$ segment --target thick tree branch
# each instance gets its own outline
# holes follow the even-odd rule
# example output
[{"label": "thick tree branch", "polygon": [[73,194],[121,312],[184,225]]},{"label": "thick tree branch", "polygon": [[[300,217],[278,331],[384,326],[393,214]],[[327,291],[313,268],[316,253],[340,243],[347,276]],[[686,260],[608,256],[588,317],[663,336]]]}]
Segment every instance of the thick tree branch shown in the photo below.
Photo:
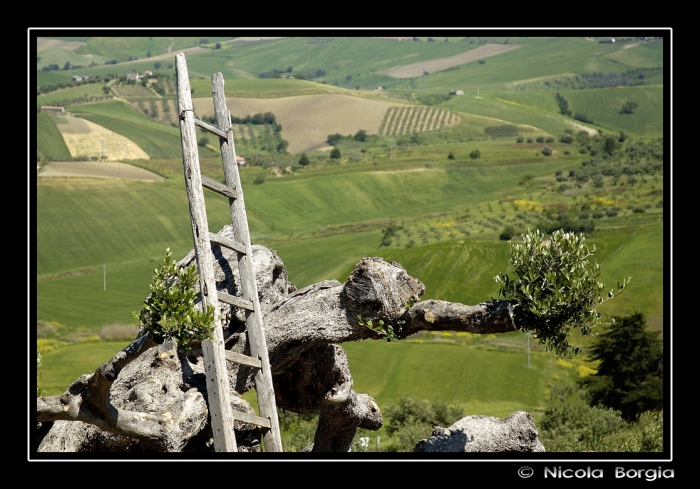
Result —
[{"label": "thick tree branch", "polygon": [[[378,258],[363,258],[345,283],[329,280],[299,290],[289,281],[282,261],[273,250],[260,246],[253,246],[253,261],[273,377],[277,406],[292,413],[320,413],[313,451],[348,451],[358,427],[377,431],[382,425],[382,415],[373,398],[353,391],[351,373],[341,343],[369,339],[384,339],[385,335],[364,325],[369,320],[391,324],[398,340],[422,331],[463,331],[486,334],[514,331],[513,304],[506,301],[489,301],[473,306],[436,300],[419,301],[426,289],[419,280],[409,275],[401,265]],[[80,422],[70,429],[63,424],[50,430],[41,450],[57,450],[70,445],[75,450],[115,450],[138,445],[142,449],[166,451],[211,451],[207,426],[206,385],[202,358],[196,350],[177,350],[173,343],[158,346],[143,332],[136,341],[90,375],[81,376],[62,396],[37,399],[37,421],[63,423],[67,420],[87,423],[113,435],[98,437]],[[219,310],[228,350],[249,355],[243,310],[220,302]],[[212,244],[217,289],[241,297],[236,253]],[[239,395],[253,387],[253,369],[234,363],[228,363],[233,408],[250,412],[250,407]],[[255,451],[257,432],[239,422],[235,427],[237,437],[245,438],[247,447]],[[177,265],[187,266],[195,259],[192,252]],[[227,225],[219,234],[235,239]]]}]

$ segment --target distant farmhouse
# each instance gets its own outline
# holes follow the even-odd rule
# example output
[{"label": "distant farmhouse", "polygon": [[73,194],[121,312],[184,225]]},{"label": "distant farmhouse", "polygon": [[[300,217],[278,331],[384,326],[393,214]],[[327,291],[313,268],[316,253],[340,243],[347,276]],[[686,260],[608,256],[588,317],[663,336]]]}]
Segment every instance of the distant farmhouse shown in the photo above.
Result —
[{"label": "distant farmhouse", "polygon": [[463,95],[465,91],[457,89],[455,90],[451,90],[450,93],[452,95]]},{"label": "distant farmhouse", "polygon": [[383,86],[376,86],[375,89],[375,91],[382,91],[384,90]]},{"label": "distant farmhouse", "polygon": [[126,72],[125,75],[126,81],[132,81],[136,82],[140,80],[143,76],[144,75],[139,75],[139,73],[135,71],[130,71],[132,72]]},{"label": "distant farmhouse", "polygon": [[60,106],[42,106],[40,110],[43,113],[65,114],[65,110],[64,107]]},{"label": "distant farmhouse", "polygon": [[87,76],[75,75],[71,79],[75,82],[80,82],[88,80],[91,77]]},{"label": "distant farmhouse", "polygon": [[607,38],[609,39],[599,41],[599,43],[615,43],[615,39],[613,38]]}]

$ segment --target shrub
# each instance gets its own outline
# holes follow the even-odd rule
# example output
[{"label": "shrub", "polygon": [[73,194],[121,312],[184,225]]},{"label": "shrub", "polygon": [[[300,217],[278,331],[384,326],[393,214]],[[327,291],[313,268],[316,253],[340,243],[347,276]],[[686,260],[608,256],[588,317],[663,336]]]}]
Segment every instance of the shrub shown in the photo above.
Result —
[{"label": "shrub", "polygon": [[[538,230],[534,232],[529,231],[523,235],[523,243],[510,243],[509,261],[513,267],[514,279],[502,272],[494,278],[500,288],[498,296],[517,304],[514,314],[515,321],[519,328],[525,331],[533,331],[546,350],[554,352],[559,357],[578,354],[580,350],[570,345],[568,341],[572,329],[579,328],[582,335],[588,335],[602,320],[596,308],[616,295],[611,289],[604,299],[600,294],[606,286],[598,281],[600,273],[599,265],[589,260],[597,248],[589,249],[582,235],[557,231],[551,234],[549,241],[545,241],[545,235]],[[625,287],[629,279],[618,285],[618,293]]]},{"label": "shrub", "polygon": [[522,143],[524,142],[524,138],[522,136],[518,136],[516,139],[517,144],[518,143]]},{"label": "shrub", "polygon": [[499,238],[501,240],[509,241],[515,234],[515,230],[514,230],[513,226],[506,226],[508,227],[504,228],[502,232],[500,233]]},{"label": "shrub", "polygon": [[480,158],[481,154],[482,153],[478,150],[480,149],[474,149],[474,150],[470,152],[470,158],[472,159],[476,159]]},{"label": "shrub", "polygon": [[574,114],[574,119],[587,123],[592,124],[595,122],[585,114],[583,113],[578,113],[578,112]]},{"label": "shrub", "polygon": [[363,142],[367,140],[367,134],[365,130],[361,129],[357,131],[357,132],[354,136],[354,140],[357,141]]},{"label": "shrub", "polygon": [[563,134],[559,136],[559,140],[560,142],[570,144],[574,142],[576,140],[575,139],[572,135],[568,134]]},{"label": "shrub", "polygon": [[436,401],[432,402],[410,398],[405,396],[400,399],[398,403],[387,408],[384,415],[386,431],[391,437],[393,444],[391,450],[411,452],[420,439],[428,438],[431,434],[432,428],[435,424],[446,428],[465,416],[464,409],[456,403],[448,403],[444,401]]},{"label": "shrub", "polygon": [[261,174],[260,174],[256,176],[253,183],[256,184],[263,184],[265,180],[265,175]]},{"label": "shrub", "polygon": [[331,150],[330,154],[330,158],[333,159],[339,159],[341,156],[340,150],[336,147],[335,147]]},{"label": "shrub", "polygon": [[455,159],[455,156],[454,152],[449,152],[448,157],[448,159],[453,160]]},{"label": "shrub", "polygon": [[334,133],[336,134],[332,134],[328,135],[327,140],[328,144],[333,145],[337,144],[339,142],[343,139],[342,135],[338,133]]},{"label": "shrub", "polygon": [[545,140],[546,143],[552,143],[556,140],[554,138],[550,136],[551,137],[547,137]]},{"label": "shrub", "polygon": [[527,143],[533,143],[534,141],[532,137],[528,137],[527,139]]},{"label": "shrub", "polygon": [[195,287],[199,282],[195,262],[185,268],[178,268],[168,247],[165,251],[163,264],[156,269],[150,287],[151,293],[145,301],[140,314],[133,313],[134,317],[140,321],[146,332],[160,339],[173,338],[183,348],[188,349],[192,347],[191,343],[211,338],[214,326],[214,308],[211,304],[203,311],[195,309],[195,301],[197,294]]},{"label": "shrub", "polygon": [[552,150],[550,147],[546,146],[540,151],[546,156],[550,156],[552,154]]},{"label": "shrub", "polygon": [[633,101],[626,101],[623,105],[621,111],[621,113],[628,114],[633,114],[638,106],[638,103]]},{"label": "shrub", "polygon": [[302,154],[299,159],[298,163],[302,166],[307,166],[310,162],[309,158],[307,157],[305,153],[302,153]]},{"label": "shrub", "polygon": [[543,143],[545,142],[545,138],[544,136],[540,136],[536,138],[536,141],[539,143]]}]

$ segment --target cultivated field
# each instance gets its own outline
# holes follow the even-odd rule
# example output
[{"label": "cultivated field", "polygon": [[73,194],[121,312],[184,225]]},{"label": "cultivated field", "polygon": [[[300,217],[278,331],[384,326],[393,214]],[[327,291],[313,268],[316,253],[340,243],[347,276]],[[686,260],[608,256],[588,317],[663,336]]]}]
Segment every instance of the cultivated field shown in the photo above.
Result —
[{"label": "cultivated field", "polygon": [[407,65],[395,66],[378,73],[391,76],[398,78],[413,78],[422,76],[424,72],[433,73],[475,61],[481,59],[493,56],[519,48],[522,45],[510,44],[506,45],[498,44],[487,44],[477,48],[454,56],[414,63]]},{"label": "cultivated field", "polygon": [[[370,134],[377,134],[386,112],[393,104],[386,102],[370,100],[349,96],[333,94],[288,97],[279,99],[227,98],[227,105],[233,116],[243,117],[250,114],[272,112],[282,127],[282,137],[289,142],[289,152],[294,154],[316,150],[327,146],[326,139],[329,134],[339,133],[345,135],[354,134],[362,128]],[[198,98],[193,100],[194,111],[201,117],[213,115],[213,103],[211,98]]]},{"label": "cultivated field", "polygon": [[461,120],[459,115],[449,110],[429,107],[417,106],[419,107],[392,107],[388,109],[378,131],[379,135],[394,135],[409,134],[441,129],[442,127],[458,125]]},{"label": "cultivated field", "polygon": [[104,155],[105,159],[113,161],[125,159],[149,159],[148,155],[132,141],[99,125],[81,118],[70,116],[62,116],[57,118],[59,122],[58,127],[70,152],[72,157],[93,157],[100,158]]},{"label": "cultivated field", "polygon": [[37,52],[39,52],[51,49],[62,49],[70,51],[74,51],[86,43],[74,41],[64,41],[56,39],[38,38],[37,37],[36,42]]}]

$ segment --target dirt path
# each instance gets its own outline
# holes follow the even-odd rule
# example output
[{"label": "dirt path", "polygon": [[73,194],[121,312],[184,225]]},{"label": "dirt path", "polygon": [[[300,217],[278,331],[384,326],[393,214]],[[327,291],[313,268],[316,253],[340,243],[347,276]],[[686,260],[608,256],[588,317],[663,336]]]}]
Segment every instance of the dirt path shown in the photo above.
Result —
[{"label": "dirt path", "polygon": [[406,65],[392,67],[379,73],[384,74],[398,78],[415,78],[423,75],[424,70],[429,73],[433,73],[481,59],[507,52],[521,47],[523,45],[511,44],[487,44],[479,47],[451,57],[429,60],[422,62],[418,62]]},{"label": "dirt path", "polygon": [[68,176],[125,179],[147,181],[164,181],[165,178],[149,171],[126,163],[118,162],[53,162],[44,166],[43,170],[38,173],[38,177],[63,177]]}]

